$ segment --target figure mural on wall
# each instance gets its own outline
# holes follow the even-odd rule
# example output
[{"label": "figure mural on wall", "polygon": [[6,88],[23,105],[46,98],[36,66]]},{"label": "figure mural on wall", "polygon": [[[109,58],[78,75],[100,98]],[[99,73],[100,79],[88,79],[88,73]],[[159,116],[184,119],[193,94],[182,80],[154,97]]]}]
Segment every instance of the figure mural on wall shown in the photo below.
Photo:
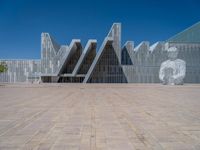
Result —
[{"label": "figure mural on wall", "polygon": [[171,47],[167,49],[168,55],[168,57],[169,59],[163,62],[161,65],[159,73],[159,77],[161,81],[162,81],[164,85],[181,85],[183,84],[183,80],[185,76],[186,68],[186,62],[184,60],[178,59],[177,60],[178,53],[178,49],[175,47]]}]

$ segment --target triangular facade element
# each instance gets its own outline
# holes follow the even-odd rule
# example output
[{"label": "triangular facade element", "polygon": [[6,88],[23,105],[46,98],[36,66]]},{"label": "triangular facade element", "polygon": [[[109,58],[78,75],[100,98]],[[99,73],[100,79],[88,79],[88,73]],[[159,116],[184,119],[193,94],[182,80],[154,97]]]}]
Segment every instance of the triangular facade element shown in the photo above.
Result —
[{"label": "triangular facade element", "polygon": [[167,42],[173,42],[178,43],[176,42],[183,43],[200,43],[200,22],[197,23],[190,27],[179,33],[167,40]]},{"label": "triangular facade element", "polygon": [[90,83],[110,83],[125,82],[126,79],[123,73],[123,71],[121,67],[121,60],[120,62],[121,56],[121,24],[115,23],[112,27],[108,35],[105,39],[92,64],[83,82],[85,83],[89,82]]},{"label": "triangular facade element", "polygon": [[94,59],[96,54],[96,50],[97,40],[89,40],[86,45],[80,57],[80,58],[77,63],[72,73],[72,76],[74,76],[78,74],[86,74],[88,72],[89,68],[91,65]]}]

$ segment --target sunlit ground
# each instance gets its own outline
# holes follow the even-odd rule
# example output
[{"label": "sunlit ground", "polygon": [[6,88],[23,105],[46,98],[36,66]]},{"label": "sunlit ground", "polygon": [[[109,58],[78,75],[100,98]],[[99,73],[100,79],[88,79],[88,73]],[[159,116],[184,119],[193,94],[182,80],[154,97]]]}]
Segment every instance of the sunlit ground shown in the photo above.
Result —
[{"label": "sunlit ground", "polygon": [[159,150],[165,149],[184,150],[200,149],[200,85],[169,86],[165,86],[158,84],[39,84],[17,84],[11,85],[0,86],[0,149],[28,149],[39,149],[43,150],[50,149],[83,150],[129,150],[133,149],[148,150],[154,149]]}]

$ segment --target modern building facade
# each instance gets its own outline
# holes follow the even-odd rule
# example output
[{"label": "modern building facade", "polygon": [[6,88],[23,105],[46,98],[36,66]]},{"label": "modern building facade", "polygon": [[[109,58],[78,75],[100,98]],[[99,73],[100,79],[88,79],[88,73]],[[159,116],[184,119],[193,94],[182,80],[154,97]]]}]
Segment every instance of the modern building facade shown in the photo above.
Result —
[{"label": "modern building facade", "polygon": [[8,71],[4,73],[0,73],[0,82],[38,82],[36,81],[62,83],[60,82],[81,83],[159,83],[159,70],[161,63],[167,59],[167,48],[173,46],[177,47],[179,50],[179,54],[178,58],[185,60],[187,65],[186,68],[186,76],[183,82],[190,83],[200,83],[200,22],[167,40],[162,42],[157,42],[151,46],[148,41],[144,41],[135,47],[133,41],[128,41],[121,47],[121,23],[114,23],[99,49],[97,51],[97,41],[91,38],[83,48],[79,39],[73,39],[69,45],[60,45],[47,33],[42,33],[41,38],[41,60],[0,60],[0,62],[5,62],[8,67]]}]

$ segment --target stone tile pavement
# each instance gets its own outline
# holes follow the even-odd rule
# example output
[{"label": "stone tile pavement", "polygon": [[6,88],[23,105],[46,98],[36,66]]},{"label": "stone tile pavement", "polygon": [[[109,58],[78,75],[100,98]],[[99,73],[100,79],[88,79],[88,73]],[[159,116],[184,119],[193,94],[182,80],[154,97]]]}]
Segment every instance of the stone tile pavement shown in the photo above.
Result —
[{"label": "stone tile pavement", "polygon": [[28,150],[119,150],[200,150],[200,85],[169,86],[165,86],[157,84],[46,84],[36,85],[17,84],[11,85],[0,86],[0,150],[15,150],[19,149]]}]

